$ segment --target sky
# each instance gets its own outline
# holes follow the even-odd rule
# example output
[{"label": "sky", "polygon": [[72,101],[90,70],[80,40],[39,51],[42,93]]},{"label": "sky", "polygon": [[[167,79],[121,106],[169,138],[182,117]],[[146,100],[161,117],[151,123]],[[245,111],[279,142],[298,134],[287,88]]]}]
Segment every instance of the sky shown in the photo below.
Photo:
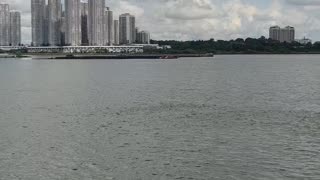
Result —
[{"label": "sky", "polygon": [[[296,27],[296,38],[300,39],[304,37],[310,38],[314,41],[320,41],[320,0],[106,0],[107,4],[115,13],[115,18],[120,14],[128,12],[136,16],[137,25],[139,29],[150,31],[152,39],[163,40],[173,39],[176,40],[190,40],[209,39],[211,38],[228,40],[232,39],[252,37],[256,38],[262,36],[268,37],[268,28],[273,25],[286,26],[288,25]],[[22,39],[23,43],[29,43],[31,40],[31,5],[30,0],[0,0],[0,2],[4,2],[10,4],[12,10],[17,10],[22,12]]]}]

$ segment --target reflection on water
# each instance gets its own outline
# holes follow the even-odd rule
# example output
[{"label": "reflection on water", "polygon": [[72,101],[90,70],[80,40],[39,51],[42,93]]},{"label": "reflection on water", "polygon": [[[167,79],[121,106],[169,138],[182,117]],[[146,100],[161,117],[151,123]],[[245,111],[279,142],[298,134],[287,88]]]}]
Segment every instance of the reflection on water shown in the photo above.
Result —
[{"label": "reflection on water", "polygon": [[57,179],[92,179],[96,180],[153,179],[159,180],[174,179],[239,179],[243,180],[268,179],[320,179],[320,155],[320,65],[319,56],[218,56],[213,59],[202,58],[196,59],[162,60],[53,61],[25,60],[0,60],[0,179],[46,180]]}]

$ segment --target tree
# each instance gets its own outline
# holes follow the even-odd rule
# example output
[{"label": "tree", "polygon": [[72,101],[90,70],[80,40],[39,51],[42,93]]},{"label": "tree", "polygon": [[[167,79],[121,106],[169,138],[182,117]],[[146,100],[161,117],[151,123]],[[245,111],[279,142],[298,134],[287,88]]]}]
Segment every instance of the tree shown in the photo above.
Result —
[{"label": "tree", "polygon": [[215,41],[214,39],[207,40],[187,41],[176,41],[172,40],[160,41],[152,40],[151,42],[154,44],[159,44],[160,46],[169,45],[173,48],[169,50],[148,50],[148,53],[154,52],[155,53],[210,53],[214,52],[219,53],[276,53],[286,53],[315,52],[320,52],[320,42],[316,42],[315,44],[308,44],[304,46],[296,42],[288,43],[286,42],[282,43],[278,41],[266,38],[263,36],[257,39],[253,38],[246,38],[245,40],[240,38],[233,40],[228,41],[220,40]]}]

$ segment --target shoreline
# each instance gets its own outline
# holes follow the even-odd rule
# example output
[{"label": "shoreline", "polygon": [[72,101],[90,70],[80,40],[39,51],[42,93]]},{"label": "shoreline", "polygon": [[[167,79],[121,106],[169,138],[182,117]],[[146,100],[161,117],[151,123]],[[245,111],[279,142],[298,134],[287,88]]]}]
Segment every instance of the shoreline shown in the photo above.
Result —
[{"label": "shoreline", "polygon": [[34,59],[50,59],[54,60],[63,59],[175,59],[187,57],[214,57],[214,55],[212,54],[119,54],[115,55],[105,54],[29,54],[30,57]]},{"label": "shoreline", "polygon": [[28,58],[37,59],[58,60],[69,59],[73,60],[80,59],[88,60],[93,59],[148,59],[168,59],[191,58],[198,58],[205,57],[212,58],[216,56],[231,55],[229,56],[244,55],[248,56],[265,55],[267,56],[270,55],[320,55],[320,51],[319,53],[227,53],[205,54],[152,54],[119,54],[115,55],[105,54],[70,54],[48,53],[29,53],[17,56],[17,55],[12,54],[8,54],[4,56],[0,55],[0,59],[19,59]]}]

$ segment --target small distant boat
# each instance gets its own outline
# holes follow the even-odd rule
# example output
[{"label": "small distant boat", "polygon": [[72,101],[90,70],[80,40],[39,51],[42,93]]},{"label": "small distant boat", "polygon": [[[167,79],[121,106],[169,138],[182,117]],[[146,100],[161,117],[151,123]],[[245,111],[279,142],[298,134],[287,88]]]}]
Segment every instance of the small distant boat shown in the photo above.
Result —
[{"label": "small distant boat", "polygon": [[178,59],[178,56],[161,56],[160,59]]}]

